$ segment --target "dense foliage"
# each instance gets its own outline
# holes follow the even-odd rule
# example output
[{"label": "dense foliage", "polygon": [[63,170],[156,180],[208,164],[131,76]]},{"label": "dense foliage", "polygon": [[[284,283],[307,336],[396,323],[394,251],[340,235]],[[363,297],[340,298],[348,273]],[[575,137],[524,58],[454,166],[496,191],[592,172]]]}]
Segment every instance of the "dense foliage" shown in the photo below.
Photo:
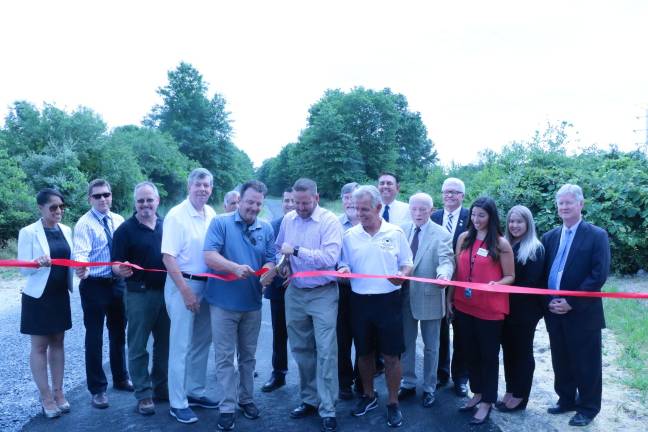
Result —
[{"label": "dense foliage", "polygon": [[575,155],[568,155],[565,148],[568,138],[568,123],[549,127],[543,133],[537,132],[529,142],[515,143],[506,147],[499,153],[485,151],[477,164],[452,167],[447,174],[437,169],[419,189],[432,191],[435,203],[441,203],[440,186],[446,175],[462,178],[466,185],[465,207],[469,207],[471,202],[480,195],[489,195],[495,199],[503,222],[508,210],[516,204],[526,205],[533,212],[539,235],[560,224],[555,205],[555,193],[563,183],[574,183],[582,187],[585,196],[584,219],[607,230],[611,241],[613,271],[620,273],[633,273],[646,266],[648,258],[648,157],[641,151],[623,153],[613,147],[607,151],[596,149],[586,149]]},{"label": "dense foliage", "polygon": [[148,179],[159,187],[163,207],[167,208],[181,200],[186,195],[186,179],[190,170],[202,165],[214,173],[214,201],[218,202],[223,195],[237,184],[254,176],[252,163],[248,156],[231,142],[231,126],[223,97],[217,94],[207,99],[207,87],[199,73],[190,65],[182,62],[177,69],[168,73],[169,84],[157,90],[163,103],[154,107],[142,126],[125,126],[110,130],[98,114],[85,106],[68,113],[48,103],[41,109],[26,101],[18,101],[13,104],[0,131],[0,197],[0,244],[15,236],[20,228],[36,218],[35,193],[43,187],[54,187],[62,191],[69,206],[66,216],[66,223],[72,223],[88,208],[86,188],[89,180],[101,177],[110,181],[114,193],[113,210],[127,214],[132,207],[132,189],[137,182]]},{"label": "dense foliage", "polygon": [[297,143],[290,144],[283,148],[277,157],[265,161],[258,172],[259,178],[266,183],[272,193],[278,194],[301,176],[310,177],[318,183],[320,192],[324,197],[333,198],[338,196],[341,185],[350,181],[366,181],[377,178],[381,171],[392,171],[399,175],[404,182],[416,182],[424,180],[436,160],[436,153],[419,114],[409,111],[406,98],[387,89],[376,91],[358,87],[347,93],[340,90],[330,90],[310,108],[307,127],[301,134]]}]

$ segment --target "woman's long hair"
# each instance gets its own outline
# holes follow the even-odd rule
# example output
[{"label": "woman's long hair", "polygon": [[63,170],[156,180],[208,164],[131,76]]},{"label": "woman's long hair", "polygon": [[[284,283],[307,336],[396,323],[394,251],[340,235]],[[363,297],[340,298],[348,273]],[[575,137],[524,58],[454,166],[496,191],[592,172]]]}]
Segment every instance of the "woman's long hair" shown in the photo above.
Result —
[{"label": "woman's long hair", "polygon": [[489,197],[478,197],[473,203],[470,208],[470,220],[468,226],[468,233],[461,246],[461,250],[472,249],[477,237],[477,231],[472,222],[472,212],[475,207],[481,208],[486,211],[489,217],[487,232],[484,243],[491,257],[498,262],[499,258],[499,249],[498,245],[499,239],[502,235],[499,218],[495,202]]},{"label": "woman's long hair", "polygon": [[526,223],[527,229],[524,235],[519,240],[519,247],[516,259],[520,264],[525,265],[528,260],[535,261],[540,253],[544,252],[544,247],[538,239],[536,234],[535,223],[531,211],[526,207],[522,205],[516,205],[509,210],[506,220],[505,235],[506,239],[513,245],[514,240],[513,236],[509,230],[509,221],[512,215],[515,214],[519,215]]}]

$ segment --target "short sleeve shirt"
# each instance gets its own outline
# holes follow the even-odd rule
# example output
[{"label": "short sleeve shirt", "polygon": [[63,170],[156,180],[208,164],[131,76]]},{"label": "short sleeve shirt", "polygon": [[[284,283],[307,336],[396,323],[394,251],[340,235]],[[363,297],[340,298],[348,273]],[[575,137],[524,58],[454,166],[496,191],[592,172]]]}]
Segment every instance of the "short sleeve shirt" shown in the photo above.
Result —
[{"label": "short sleeve shirt", "polygon": [[[249,225],[242,219],[238,211],[233,213],[215,218],[211,223],[206,236],[204,246],[204,251],[216,251],[226,259],[239,264],[246,264],[254,270],[260,269],[264,264],[275,261],[274,230],[270,224],[257,218],[253,224]],[[252,276],[245,279],[226,282],[216,279],[209,279],[205,296],[207,302],[226,310],[241,312],[257,310],[261,308],[262,288],[258,277]]]},{"label": "short sleeve shirt", "polygon": [[183,272],[194,274],[207,272],[207,266],[204,261],[203,250],[205,235],[212,220],[216,215],[215,211],[208,205],[204,205],[204,215],[200,214],[193,206],[187,198],[182,203],[172,208],[164,219],[161,252],[175,257],[179,268]]},{"label": "short sleeve shirt", "polygon": [[[357,225],[345,232],[343,240],[342,257],[342,266],[348,266],[353,273],[380,275],[395,275],[402,266],[413,266],[412,253],[406,237],[403,231],[400,227],[382,220],[379,231],[372,236],[366,232],[361,224]],[[361,294],[385,294],[400,289],[385,279],[351,279],[351,286],[354,293]]]}]

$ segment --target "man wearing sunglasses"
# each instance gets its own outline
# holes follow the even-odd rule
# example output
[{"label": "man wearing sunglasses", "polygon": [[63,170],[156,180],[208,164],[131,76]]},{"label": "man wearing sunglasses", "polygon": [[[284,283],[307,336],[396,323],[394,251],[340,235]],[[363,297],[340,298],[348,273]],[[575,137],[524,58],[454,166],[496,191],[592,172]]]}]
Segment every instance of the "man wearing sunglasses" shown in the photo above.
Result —
[{"label": "man wearing sunglasses", "polygon": [[[167,377],[170,321],[165,306],[164,296],[165,274],[161,272],[138,271],[127,265],[113,265],[113,273],[125,278],[126,288],[124,299],[128,324],[128,353],[129,369],[134,385],[137,404],[136,411],[142,415],[152,415],[156,411],[153,399],[168,400]],[[163,222],[157,214],[159,203],[159,195],[157,187],[151,182],[145,181],[136,185],[134,189],[135,213],[116,230],[113,244],[112,261],[136,264],[147,269],[166,270],[162,261],[161,247]],[[152,335],[154,339],[152,371],[149,375],[149,354],[147,350],[148,339]]]},{"label": "man wearing sunglasses", "polygon": [[[109,333],[110,363],[114,388],[119,390],[134,391],[126,366],[125,347],[125,337],[126,319],[123,301],[124,285],[123,279],[114,276],[111,266],[93,266],[91,267],[78,267],[75,272],[81,280],[79,287],[86,331],[85,340],[85,354],[87,387],[92,395],[91,406],[101,409],[108,407],[107,388],[107,380],[102,367],[103,337],[104,320]],[[74,229],[74,256],[77,261],[86,262],[108,262],[111,258],[112,245],[114,231],[125,221],[120,215],[111,212],[112,197],[110,185],[105,179],[95,179],[88,185],[88,200],[92,208],[80,218]]]},{"label": "man wearing sunglasses", "polygon": [[[235,275],[236,279],[228,282],[211,278],[207,284],[206,299],[210,306],[211,320],[217,379],[224,391],[220,406],[220,416],[217,427],[221,430],[230,430],[234,428],[237,405],[247,419],[259,418],[259,411],[253,400],[254,384],[255,353],[261,324],[262,288],[272,282],[272,272],[259,277],[254,272],[262,268],[273,269],[275,260],[274,231],[269,223],[258,219],[267,189],[261,181],[251,180],[241,185],[241,198],[237,210],[212,220],[207,233],[204,246],[204,258],[208,266],[219,274]],[[234,365],[234,354],[237,353],[238,373]]]}]

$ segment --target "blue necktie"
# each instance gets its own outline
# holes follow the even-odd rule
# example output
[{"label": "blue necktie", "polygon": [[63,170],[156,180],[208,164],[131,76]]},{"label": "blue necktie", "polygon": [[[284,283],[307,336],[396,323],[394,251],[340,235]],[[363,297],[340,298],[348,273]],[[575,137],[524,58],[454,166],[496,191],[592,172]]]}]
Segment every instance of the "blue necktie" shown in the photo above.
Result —
[{"label": "blue necktie", "polygon": [[565,230],[565,235],[561,242],[557,253],[550,270],[548,281],[548,288],[555,290],[559,289],[558,282],[558,277],[559,273],[563,271],[565,263],[567,256],[567,247],[569,244],[571,239],[572,229]]},{"label": "blue necktie", "polygon": [[103,226],[107,239],[107,241],[110,253],[112,253],[112,235],[108,222],[108,216],[106,216],[102,219],[103,225]]},{"label": "blue necktie", "polygon": [[383,219],[387,222],[389,222],[389,205],[385,205],[383,215],[382,214]]}]

